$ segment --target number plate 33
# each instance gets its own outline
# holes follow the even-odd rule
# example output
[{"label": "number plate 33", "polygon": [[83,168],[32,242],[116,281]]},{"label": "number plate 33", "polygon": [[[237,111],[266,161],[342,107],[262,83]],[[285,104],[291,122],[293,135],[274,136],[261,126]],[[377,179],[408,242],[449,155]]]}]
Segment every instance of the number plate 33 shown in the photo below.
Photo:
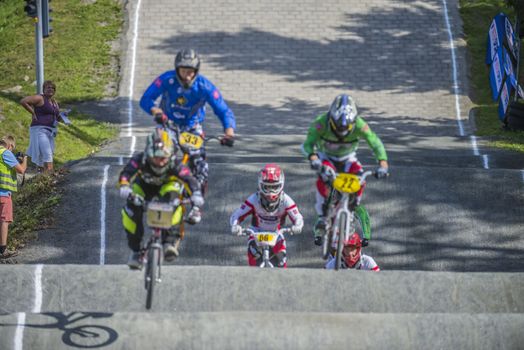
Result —
[{"label": "number plate 33", "polygon": [[203,138],[197,135],[187,132],[182,132],[179,138],[179,142],[181,146],[189,147],[195,149],[199,149],[202,147],[203,143]]}]

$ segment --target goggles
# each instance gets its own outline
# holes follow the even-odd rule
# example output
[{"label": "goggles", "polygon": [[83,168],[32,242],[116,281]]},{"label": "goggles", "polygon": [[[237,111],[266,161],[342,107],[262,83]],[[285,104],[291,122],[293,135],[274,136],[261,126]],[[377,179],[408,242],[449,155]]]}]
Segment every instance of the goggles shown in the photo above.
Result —
[{"label": "goggles", "polygon": [[283,185],[279,183],[263,183],[261,186],[262,191],[265,193],[270,193],[277,194],[281,192]]}]

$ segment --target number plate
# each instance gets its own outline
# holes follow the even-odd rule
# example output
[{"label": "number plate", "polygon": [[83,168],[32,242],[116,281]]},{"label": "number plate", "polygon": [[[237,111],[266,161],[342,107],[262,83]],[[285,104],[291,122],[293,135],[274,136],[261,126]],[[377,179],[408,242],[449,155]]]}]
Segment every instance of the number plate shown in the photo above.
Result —
[{"label": "number plate", "polygon": [[197,135],[187,132],[182,132],[180,135],[179,140],[179,144],[182,146],[189,147],[195,149],[200,149],[202,146],[204,141],[203,138]]},{"label": "number plate", "polygon": [[337,175],[337,176],[333,183],[333,186],[337,191],[347,193],[355,193],[359,191],[361,187],[360,180],[358,176],[354,174],[341,173]]},{"label": "number plate", "polygon": [[152,202],[148,204],[146,216],[147,216],[147,225],[152,228],[156,228],[167,229],[171,228],[172,224],[172,220],[174,209],[172,205],[167,203]]},{"label": "number plate", "polygon": [[278,234],[271,232],[259,232],[254,234],[256,241],[258,245],[263,245],[274,246],[276,243],[278,236]]}]

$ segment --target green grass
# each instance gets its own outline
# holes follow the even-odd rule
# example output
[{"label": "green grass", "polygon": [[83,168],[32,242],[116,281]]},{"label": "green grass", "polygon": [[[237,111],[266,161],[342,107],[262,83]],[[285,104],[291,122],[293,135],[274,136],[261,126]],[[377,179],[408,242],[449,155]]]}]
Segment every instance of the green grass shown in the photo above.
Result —
[{"label": "green grass", "polygon": [[15,223],[9,226],[8,245],[15,248],[21,247],[28,241],[36,238],[35,230],[45,228],[52,224],[55,209],[61,198],[60,190],[58,185],[64,174],[63,172],[56,175],[41,175],[28,181],[13,197],[15,212]]},{"label": "green grass", "polygon": [[[469,54],[469,79],[471,88],[470,97],[475,105],[475,112],[477,128],[476,135],[486,137],[492,147],[516,151],[524,153],[524,132],[509,131],[502,128],[503,124],[499,121],[497,109],[498,104],[492,100],[489,82],[489,70],[485,63],[488,30],[494,16],[501,12],[508,15],[513,25],[515,18],[513,8],[508,7],[505,1],[495,0],[460,0],[460,11],[464,25],[464,31]],[[521,59],[519,78],[519,83],[524,86],[524,66]]]},{"label": "green grass", "polygon": [[[55,164],[59,166],[69,161],[84,158],[97,151],[104,142],[116,136],[118,130],[116,126],[95,120],[92,116],[82,115],[75,108],[75,103],[98,100],[114,93],[115,89],[110,89],[118,84],[118,53],[111,50],[111,42],[117,39],[123,23],[123,12],[118,0],[81,1],[77,0],[54,0],[50,2],[53,31],[49,37],[44,39],[44,80],[54,80],[57,86],[55,97],[62,107],[73,108],[70,117],[73,124],[69,126],[60,125],[56,141]],[[0,136],[7,134],[15,135],[18,151],[25,151],[28,145],[31,116],[18,104],[21,98],[36,93],[36,85],[34,20],[26,16],[24,9],[25,2],[21,0],[0,0],[0,94]],[[23,242],[28,233],[47,225],[45,219],[53,213],[48,210],[58,203],[60,196],[56,189],[57,179],[50,179],[45,176],[38,176],[33,179],[14,197],[15,207],[15,222],[10,229],[10,245],[15,247]],[[32,203],[42,203],[35,207]]]}]

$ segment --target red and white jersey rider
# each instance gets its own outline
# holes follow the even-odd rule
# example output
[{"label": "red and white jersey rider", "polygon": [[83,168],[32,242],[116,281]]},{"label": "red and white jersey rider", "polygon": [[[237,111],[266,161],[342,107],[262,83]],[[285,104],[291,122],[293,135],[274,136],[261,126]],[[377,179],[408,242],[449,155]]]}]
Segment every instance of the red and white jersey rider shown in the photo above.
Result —
[{"label": "red and white jersey rider", "polygon": [[[240,207],[234,211],[230,218],[231,230],[232,234],[240,235],[243,229],[240,225],[247,217],[251,216],[251,228],[255,231],[266,231],[277,232],[285,223],[288,216],[292,224],[291,231],[294,235],[301,232],[304,224],[303,218],[296,205],[293,199],[283,191],[285,178],[284,173],[278,165],[274,164],[268,164],[259,171],[258,187],[258,191],[250,195]],[[273,249],[273,257],[276,263],[275,266],[283,267],[287,267],[286,250],[286,245],[284,236],[280,233],[277,242]],[[257,247],[252,234],[248,240],[248,262],[250,266],[256,266],[260,264],[262,257],[262,251]]]},{"label": "red and white jersey rider", "polygon": [[[377,272],[381,270],[373,258],[361,252],[362,248],[362,242],[360,236],[356,232],[350,236],[348,240],[344,242],[342,253],[342,258],[341,267],[344,269],[349,269],[368,270]],[[327,269],[334,269],[335,267],[336,261],[335,257],[331,257],[324,267]]]}]

